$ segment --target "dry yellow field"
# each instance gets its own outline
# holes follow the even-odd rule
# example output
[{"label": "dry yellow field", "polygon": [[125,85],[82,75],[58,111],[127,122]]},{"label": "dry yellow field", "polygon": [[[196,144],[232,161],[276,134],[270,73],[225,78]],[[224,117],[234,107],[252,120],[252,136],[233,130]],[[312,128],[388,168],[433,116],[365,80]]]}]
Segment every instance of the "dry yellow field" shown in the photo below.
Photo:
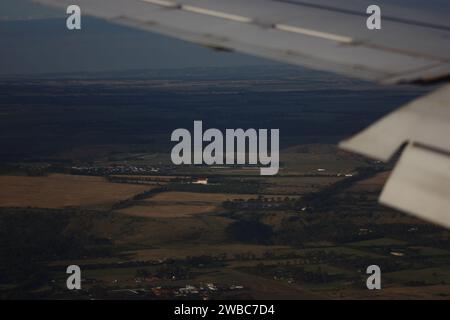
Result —
[{"label": "dry yellow field", "polygon": [[61,174],[52,174],[48,176],[37,177],[17,176],[0,176],[0,206],[7,207],[26,207],[49,208],[60,208],[70,206],[87,206],[113,203],[122,200],[129,198],[146,190],[150,190],[149,186],[144,186],[129,184],[125,184],[111,183],[104,178],[91,176],[81,176]]}]

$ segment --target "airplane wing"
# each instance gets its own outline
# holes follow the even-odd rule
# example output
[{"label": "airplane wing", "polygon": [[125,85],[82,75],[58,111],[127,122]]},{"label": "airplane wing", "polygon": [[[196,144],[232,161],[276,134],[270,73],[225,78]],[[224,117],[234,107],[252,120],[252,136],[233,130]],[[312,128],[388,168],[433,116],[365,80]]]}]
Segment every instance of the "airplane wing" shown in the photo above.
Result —
[{"label": "airplane wing", "polygon": [[[375,3],[381,7],[381,30],[369,30],[366,26],[367,15],[366,8],[373,3],[368,0],[206,0],[34,0],[38,2],[64,8],[73,4],[79,5],[84,13],[116,23],[151,31],[193,42],[219,50],[233,50],[258,56],[382,83],[411,83],[422,84],[448,81],[450,77],[450,20],[448,16],[450,6],[442,1],[423,2],[400,0],[380,0]],[[342,143],[343,148],[361,153],[382,160],[388,160],[403,144],[408,144],[381,197],[381,202],[450,228],[450,85],[412,103],[389,115],[358,135]]]},{"label": "airplane wing", "polygon": [[450,228],[450,86],[448,84],[428,95],[417,99],[386,116],[357,135],[341,143],[341,147],[351,151],[355,151],[370,157],[384,161],[391,159],[396,152],[406,143],[406,146],[380,197],[380,202],[403,211],[414,214],[424,219]]},{"label": "airplane wing", "polygon": [[56,5],[64,8],[71,4],[78,4],[83,12],[112,22],[160,33],[179,38],[213,48],[233,50],[295,64],[385,83],[391,83],[435,80],[450,75],[450,19],[430,17],[420,12],[410,18],[396,6],[382,6],[382,30],[374,31],[366,28],[366,11],[369,1],[279,0],[35,0],[39,2]]}]

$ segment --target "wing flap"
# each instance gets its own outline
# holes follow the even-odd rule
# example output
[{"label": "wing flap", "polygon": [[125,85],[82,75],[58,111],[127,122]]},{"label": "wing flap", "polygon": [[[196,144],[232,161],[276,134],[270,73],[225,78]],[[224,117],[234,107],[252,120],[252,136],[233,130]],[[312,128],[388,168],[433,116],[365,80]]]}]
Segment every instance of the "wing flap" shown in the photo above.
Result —
[{"label": "wing flap", "polygon": [[380,160],[387,161],[399,150],[402,145],[407,144],[392,174],[384,188],[380,199],[381,203],[412,214],[427,220],[450,228],[450,84],[428,95],[412,102],[387,116],[360,133],[341,144],[342,148]]},{"label": "wing flap", "polygon": [[340,144],[342,148],[384,161],[389,160],[400,147],[407,142],[411,142],[423,145],[450,153],[450,85],[446,85],[430,94],[415,100],[403,107],[395,111],[383,118],[360,133]]},{"label": "wing flap", "polygon": [[405,211],[425,220],[450,228],[450,156],[411,144],[405,148],[405,149],[393,172],[385,186],[380,198],[380,203],[394,208],[400,210]]}]

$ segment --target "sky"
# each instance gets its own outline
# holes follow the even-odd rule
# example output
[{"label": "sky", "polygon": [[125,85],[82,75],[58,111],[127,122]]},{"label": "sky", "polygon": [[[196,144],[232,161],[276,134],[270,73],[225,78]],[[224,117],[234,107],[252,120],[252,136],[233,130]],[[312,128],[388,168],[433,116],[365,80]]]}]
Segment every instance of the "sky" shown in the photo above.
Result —
[{"label": "sky", "polygon": [[64,11],[49,8],[32,3],[26,0],[0,0],[0,38],[2,42],[0,50],[0,75],[60,73],[75,72],[116,71],[196,67],[229,67],[259,65],[275,65],[275,62],[236,53],[217,52],[200,46],[179,40],[155,34],[110,24],[103,21],[91,18],[82,17],[82,31],[70,31],[66,29],[66,16]]}]

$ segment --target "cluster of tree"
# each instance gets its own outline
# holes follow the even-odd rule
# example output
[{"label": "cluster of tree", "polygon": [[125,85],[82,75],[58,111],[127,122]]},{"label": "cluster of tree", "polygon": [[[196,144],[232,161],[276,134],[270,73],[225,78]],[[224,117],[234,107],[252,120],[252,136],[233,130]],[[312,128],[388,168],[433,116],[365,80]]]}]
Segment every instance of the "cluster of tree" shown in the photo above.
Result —
[{"label": "cluster of tree", "polygon": [[112,206],[111,210],[117,210],[126,208],[135,204],[134,202],[137,201],[143,200],[153,196],[159,193],[164,192],[168,190],[166,186],[162,186],[157,188],[151,189],[135,195],[132,197],[128,199],[120,201],[116,203]]},{"label": "cluster of tree", "polygon": [[264,197],[260,195],[256,198],[244,199],[236,199],[228,200],[223,203],[223,207],[227,209],[234,210],[253,210],[257,209],[262,210],[292,210],[297,207],[297,203],[295,198],[285,197]]}]

